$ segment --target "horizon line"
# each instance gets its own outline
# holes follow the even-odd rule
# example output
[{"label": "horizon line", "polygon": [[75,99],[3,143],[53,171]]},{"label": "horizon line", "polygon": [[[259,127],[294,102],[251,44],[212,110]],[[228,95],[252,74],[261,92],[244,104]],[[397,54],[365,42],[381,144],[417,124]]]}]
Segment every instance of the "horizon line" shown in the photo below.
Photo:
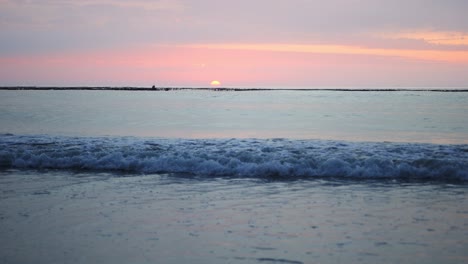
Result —
[{"label": "horizon line", "polygon": [[160,87],[122,86],[0,86],[0,90],[75,90],[102,91],[162,91],[185,90],[196,90],[219,91],[351,91],[349,92],[358,91],[377,91],[381,92],[414,91],[439,92],[468,92],[468,88],[463,87],[431,88],[261,88],[221,87]]}]

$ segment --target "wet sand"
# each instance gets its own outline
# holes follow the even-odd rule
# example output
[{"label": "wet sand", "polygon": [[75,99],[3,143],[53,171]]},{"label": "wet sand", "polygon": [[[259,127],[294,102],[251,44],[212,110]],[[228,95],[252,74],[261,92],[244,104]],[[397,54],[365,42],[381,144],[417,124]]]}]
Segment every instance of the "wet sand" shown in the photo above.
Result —
[{"label": "wet sand", "polygon": [[92,173],[13,171],[2,171],[0,177],[0,263],[462,263],[468,261],[468,207],[467,186],[462,184],[434,183],[413,183],[370,181],[353,182],[340,180],[272,181],[257,179],[216,179],[161,175],[119,175]]}]

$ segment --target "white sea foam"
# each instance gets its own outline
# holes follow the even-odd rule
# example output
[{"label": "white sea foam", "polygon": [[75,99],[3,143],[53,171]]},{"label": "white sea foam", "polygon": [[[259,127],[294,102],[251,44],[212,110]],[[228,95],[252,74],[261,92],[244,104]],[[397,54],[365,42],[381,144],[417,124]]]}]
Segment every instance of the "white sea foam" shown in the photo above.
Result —
[{"label": "white sea foam", "polygon": [[443,145],[404,143],[370,143],[334,141],[271,139],[156,139],[129,137],[63,137],[41,136],[20,136],[5,134],[0,136],[0,167],[7,169],[13,168],[28,169],[62,169],[100,171],[116,171],[136,173],[182,173],[200,176],[275,177],[293,178],[302,177],[398,178],[422,178],[442,180],[468,180],[468,145]]}]

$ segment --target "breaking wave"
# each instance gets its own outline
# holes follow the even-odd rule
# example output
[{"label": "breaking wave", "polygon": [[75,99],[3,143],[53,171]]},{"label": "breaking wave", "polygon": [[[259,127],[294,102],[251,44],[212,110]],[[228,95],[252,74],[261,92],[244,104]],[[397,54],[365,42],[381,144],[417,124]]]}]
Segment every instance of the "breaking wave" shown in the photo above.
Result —
[{"label": "breaking wave", "polygon": [[372,143],[312,140],[266,139],[170,139],[123,137],[78,137],[20,136],[4,133],[0,138],[0,169],[55,169],[141,173],[181,173],[199,176],[268,177],[295,178],[306,177],[393,178],[450,180],[468,180],[468,145],[444,145],[405,143]]}]

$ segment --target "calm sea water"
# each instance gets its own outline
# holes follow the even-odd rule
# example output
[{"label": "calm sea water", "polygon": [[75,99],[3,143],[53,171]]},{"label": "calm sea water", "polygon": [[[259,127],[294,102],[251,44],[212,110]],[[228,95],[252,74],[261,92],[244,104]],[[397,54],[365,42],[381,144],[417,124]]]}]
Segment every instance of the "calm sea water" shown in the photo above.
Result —
[{"label": "calm sea water", "polygon": [[80,136],[123,136],[181,138],[264,138],[317,139],[383,142],[381,141],[468,144],[468,93],[451,93],[418,91],[384,92],[301,91],[274,91],[222,92],[189,90],[187,91],[153,92],[105,91],[0,91],[0,132],[18,134],[34,134]]},{"label": "calm sea water", "polygon": [[357,263],[462,263],[468,261],[468,187],[468,93],[412,91],[385,92],[327,91],[271,91],[225,92],[185,90],[168,92],[134,91],[0,91],[0,245],[0,263]]}]

